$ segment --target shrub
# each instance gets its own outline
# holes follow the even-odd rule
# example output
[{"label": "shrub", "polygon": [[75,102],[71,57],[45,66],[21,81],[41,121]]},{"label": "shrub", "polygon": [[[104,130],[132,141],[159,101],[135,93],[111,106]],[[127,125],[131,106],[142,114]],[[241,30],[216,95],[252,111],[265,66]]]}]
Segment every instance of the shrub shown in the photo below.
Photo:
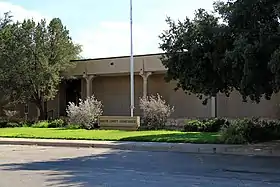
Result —
[{"label": "shrub", "polygon": [[258,142],[262,142],[280,139],[280,121],[276,120],[272,120],[256,119],[252,119],[254,126],[248,129],[248,134],[247,136],[248,142],[254,142],[252,143]]},{"label": "shrub", "polygon": [[205,122],[206,127],[207,127],[205,131],[206,132],[219,132],[222,128],[223,126],[227,126],[229,123],[229,121],[225,119],[221,118],[213,118],[215,119],[210,119]]},{"label": "shrub", "polygon": [[64,127],[67,129],[79,129],[82,127],[80,125],[74,124],[69,124]]},{"label": "shrub", "polygon": [[221,130],[221,139],[224,143],[231,144],[240,144],[247,143],[248,141],[246,137],[246,130],[250,125],[248,120],[233,120],[228,126],[224,126]]},{"label": "shrub", "polygon": [[82,128],[88,129],[92,129],[94,128],[94,124],[99,116],[102,115],[103,111],[102,109],[102,105],[101,101],[99,101],[93,96],[91,96],[84,100],[80,100],[79,104],[77,105],[71,102],[69,104],[67,107],[67,115],[69,119],[69,123],[72,124],[77,124],[81,125]]},{"label": "shrub", "polygon": [[48,127],[49,128],[61,128],[66,126],[66,124],[64,120],[60,119],[55,119],[57,120],[53,120],[49,122]]},{"label": "shrub", "polygon": [[0,128],[7,128],[22,127],[23,125],[23,123],[13,121],[9,121],[6,119],[0,119]]},{"label": "shrub", "polygon": [[32,125],[33,128],[49,128],[49,122],[47,121],[40,121]]},{"label": "shrub", "polygon": [[232,144],[249,143],[255,143],[268,141],[280,139],[280,122],[278,121],[273,120],[249,119],[242,119],[244,120],[237,119],[239,120],[234,120],[228,125],[222,128],[221,133],[221,140],[226,143]]},{"label": "shrub", "polygon": [[166,101],[158,94],[155,96],[151,95],[153,96],[144,97],[140,98],[140,108],[143,112],[143,116],[142,120],[143,124],[146,128],[151,130],[162,129],[164,128],[168,118],[174,111],[174,107],[169,106],[171,105],[166,104]]},{"label": "shrub", "polygon": [[18,123],[13,122],[9,122],[6,124],[6,128],[13,128],[18,127],[22,127],[22,125]]},{"label": "shrub", "polygon": [[32,127],[33,125],[33,123],[25,122],[24,124],[23,122],[21,126],[24,127]]},{"label": "shrub", "polygon": [[[32,125],[30,125],[34,128],[63,128],[67,126],[66,122],[64,120],[60,119],[55,119],[57,120],[47,121],[40,121]],[[29,126],[27,125],[23,125],[27,127]]]},{"label": "shrub", "polygon": [[0,124],[0,128],[9,128],[22,127],[22,124],[21,124],[14,122],[1,121]]},{"label": "shrub", "polygon": [[215,119],[197,120],[187,120],[185,121],[184,130],[186,132],[216,132],[220,131],[222,127],[228,123],[228,121],[224,119],[220,118],[213,118]]},{"label": "shrub", "polygon": [[187,132],[203,132],[205,128],[204,126],[206,125],[201,121],[199,120],[186,120],[185,122],[186,124],[184,126],[184,131]]},{"label": "shrub", "polygon": [[1,120],[0,123],[0,128],[6,128],[7,126],[8,121],[4,120]]}]

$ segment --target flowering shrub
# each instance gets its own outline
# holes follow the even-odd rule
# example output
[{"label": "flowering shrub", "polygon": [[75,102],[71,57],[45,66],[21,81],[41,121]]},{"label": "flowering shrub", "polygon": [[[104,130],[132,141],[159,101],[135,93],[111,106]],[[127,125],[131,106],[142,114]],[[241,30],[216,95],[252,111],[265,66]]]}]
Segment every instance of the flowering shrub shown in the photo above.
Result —
[{"label": "flowering shrub", "polygon": [[142,121],[145,128],[150,129],[162,129],[164,128],[168,118],[174,111],[174,107],[169,106],[171,105],[166,104],[166,102],[158,93],[156,96],[152,95],[153,96],[144,97],[140,98],[140,108],[143,112],[143,114]]},{"label": "flowering shrub", "polygon": [[77,124],[81,126],[83,128],[89,129],[93,129],[94,128],[94,124],[99,116],[103,114],[102,106],[103,106],[100,100],[99,102],[94,96],[91,96],[84,100],[79,99],[79,104],[77,105],[74,103],[70,102],[68,106],[67,105],[67,110],[66,110],[69,121],[72,124]]},{"label": "flowering shrub", "polygon": [[4,113],[8,120],[10,120],[14,118],[18,113],[18,111],[12,110],[4,110]]}]

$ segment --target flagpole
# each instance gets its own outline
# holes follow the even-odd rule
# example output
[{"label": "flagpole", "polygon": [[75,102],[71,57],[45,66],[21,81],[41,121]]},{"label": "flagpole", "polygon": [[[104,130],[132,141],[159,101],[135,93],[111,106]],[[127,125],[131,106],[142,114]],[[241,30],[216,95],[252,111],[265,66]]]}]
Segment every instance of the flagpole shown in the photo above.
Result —
[{"label": "flagpole", "polygon": [[130,105],[131,103],[130,109],[131,117],[133,117],[134,109],[134,65],[133,48],[133,23],[132,16],[133,18],[132,11],[132,0],[130,0]]}]

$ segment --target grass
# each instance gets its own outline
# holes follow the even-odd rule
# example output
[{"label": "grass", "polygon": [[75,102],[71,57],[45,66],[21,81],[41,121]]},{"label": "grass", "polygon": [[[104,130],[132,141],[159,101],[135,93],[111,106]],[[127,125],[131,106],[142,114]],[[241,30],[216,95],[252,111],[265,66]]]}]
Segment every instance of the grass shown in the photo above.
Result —
[{"label": "grass", "polygon": [[54,139],[82,140],[93,140],[116,141],[130,141],[153,142],[160,142],[195,143],[220,143],[219,138],[219,133],[186,132],[172,131],[129,131],[107,130],[90,130],[78,129],[76,130],[72,129],[34,128],[23,127],[21,128],[4,128],[0,129],[0,137],[15,138],[21,138]]}]

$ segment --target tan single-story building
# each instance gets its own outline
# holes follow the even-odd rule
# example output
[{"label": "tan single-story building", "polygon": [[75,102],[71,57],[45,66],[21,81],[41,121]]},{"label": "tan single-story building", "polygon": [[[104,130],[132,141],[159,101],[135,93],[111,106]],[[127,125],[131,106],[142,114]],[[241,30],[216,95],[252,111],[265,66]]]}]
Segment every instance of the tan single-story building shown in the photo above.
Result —
[{"label": "tan single-story building", "polygon": [[[142,115],[139,106],[139,97],[158,93],[171,105],[175,107],[175,111],[172,116],[174,118],[214,117],[214,116],[225,117],[255,117],[278,118],[280,115],[280,99],[279,95],[275,95],[270,101],[264,100],[258,104],[254,104],[250,102],[244,103],[238,93],[233,93],[229,98],[221,94],[214,98],[206,105],[202,105],[202,101],[193,95],[186,95],[182,90],[174,91],[176,83],[165,83],[164,76],[166,70],[159,59],[162,54],[148,54],[146,55],[138,55],[134,56],[135,91],[135,115]],[[94,94],[98,100],[101,100],[104,106],[104,115],[130,115],[130,56],[122,56],[116,57],[92,59],[77,60],[75,68],[69,70],[67,74],[76,78],[75,79],[64,81],[60,85],[58,93],[54,100],[48,102],[47,107],[49,117],[55,118],[66,115],[66,106],[69,101],[76,101],[80,98],[85,98]],[[28,117],[33,118],[37,116],[37,109],[33,105],[29,105]],[[24,107],[21,107],[20,112],[24,116]]]}]

